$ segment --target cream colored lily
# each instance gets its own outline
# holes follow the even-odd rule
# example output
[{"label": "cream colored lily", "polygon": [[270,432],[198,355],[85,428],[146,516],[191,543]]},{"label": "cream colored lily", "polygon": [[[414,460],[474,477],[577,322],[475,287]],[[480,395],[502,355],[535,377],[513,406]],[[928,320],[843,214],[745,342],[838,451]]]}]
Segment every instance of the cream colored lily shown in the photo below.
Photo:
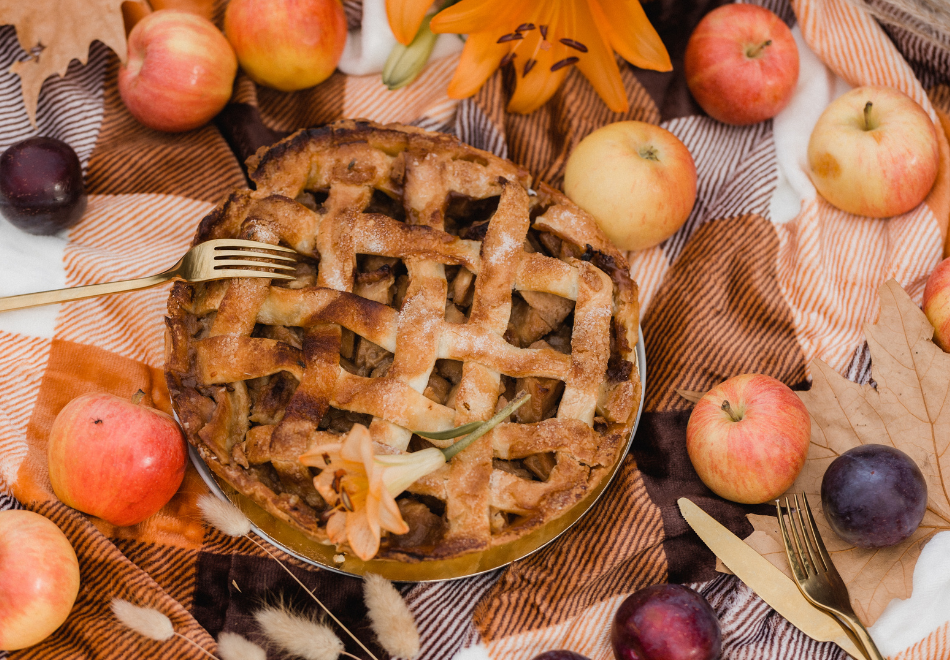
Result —
[{"label": "cream colored lily", "polygon": [[382,529],[397,534],[405,534],[408,530],[394,498],[415,481],[445,464],[445,457],[439,449],[431,448],[409,454],[389,455],[374,455],[370,433],[365,426],[355,425],[340,443],[325,444],[313,447],[299,458],[301,463],[322,470],[314,479],[316,489],[328,504],[335,509],[327,524],[327,531],[330,541],[336,544],[348,543],[358,557],[365,561],[371,559],[378,552]]}]

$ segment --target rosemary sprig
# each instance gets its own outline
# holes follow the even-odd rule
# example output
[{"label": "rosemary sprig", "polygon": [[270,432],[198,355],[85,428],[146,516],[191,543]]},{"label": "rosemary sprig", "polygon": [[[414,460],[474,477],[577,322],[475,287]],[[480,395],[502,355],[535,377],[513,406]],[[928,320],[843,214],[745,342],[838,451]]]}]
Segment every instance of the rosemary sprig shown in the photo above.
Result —
[{"label": "rosemary sprig", "polygon": [[476,429],[460,440],[446,448],[441,450],[445,457],[446,462],[450,461],[454,456],[466,448],[476,440],[490,431],[528,401],[532,396],[527,393],[523,393],[488,420],[480,424]]},{"label": "rosemary sprig", "polygon": [[453,439],[467,434],[479,428],[484,422],[475,421],[449,430],[436,432],[420,431],[414,431],[415,434],[427,439],[444,440]]}]

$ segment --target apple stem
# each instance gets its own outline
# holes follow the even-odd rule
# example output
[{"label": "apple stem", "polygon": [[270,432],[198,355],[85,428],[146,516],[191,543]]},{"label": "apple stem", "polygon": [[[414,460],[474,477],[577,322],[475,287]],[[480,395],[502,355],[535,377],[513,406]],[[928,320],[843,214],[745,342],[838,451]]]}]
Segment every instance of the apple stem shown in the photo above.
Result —
[{"label": "apple stem", "polygon": [[655,147],[651,145],[649,145],[639,150],[639,156],[647,160],[659,161],[659,155]]},{"label": "apple stem", "polygon": [[868,101],[865,106],[863,111],[865,127],[865,130],[872,130],[870,114],[873,106],[872,102]]},{"label": "apple stem", "polygon": [[145,393],[141,388],[132,396],[131,402],[135,405],[140,405],[145,396]]},{"label": "apple stem", "polygon": [[732,408],[728,400],[724,400],[721,407],[722,410],[727,413],[732,421],[737,422],[741,421],[741,416],[737,415],[735,411]]},{"label": "apple stem", "polygon": [[750,58],[754,58],[758,56],[764,49],[772,44],[772,40],[767,40],[760,44],[754,46],[746,51],[746,55]]}]

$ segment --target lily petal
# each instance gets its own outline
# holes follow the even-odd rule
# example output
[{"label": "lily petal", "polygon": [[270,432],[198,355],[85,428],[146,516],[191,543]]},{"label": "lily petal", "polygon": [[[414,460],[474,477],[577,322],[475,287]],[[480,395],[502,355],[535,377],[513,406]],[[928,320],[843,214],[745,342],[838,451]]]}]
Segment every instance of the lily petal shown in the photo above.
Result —
[{"label": "lily petal", "polygon": [[412,41],[418,31],[426,12],[432,5],[432,0],[386,0],[386,9],[390,27],[397,40],[402,44],[408,46]]},{"label": "lily petal", "polygon": [[336,512],[328,519],[326,530],[330,541],[335,544],[342,544],[346,539],[346,526],[347,514],[343,512]]},{"label": "lily petal", "polygon": [[341,442],[313,446],[306,452],[297,458],[300,462],[311,467],[317,467],[321,469],[326,469],[327,465],[325,455],[330,457],[331,464],[336,460],[342,460],[340,455],[342,446]]},{"label": "lily petal", "polygon": [[356,555],[362,560],[367,561],[373,558],[378,551],[380,540],[380,531],[377,517],[371,521],[368,516],[371,506],[347,513],[346,520],[346,539]]},{"label": "lily petal", "polygon": [[629,103],[617,63],[612,50],[602,36],[603,27],[597,17],[598,9],[591,0],[572,0],[577,6],[575,10],[578,19],[575,27],[578,40],[588,46],[589,52],[583,55],[577,65],[579,69],[589,81],[609,109],[615,112],[624,112],[628,110]]},{"label": "lily petal", "polygon": [[[529,32],[518,52],[519,56],[514,63],[517,77],[516,88],[507,106],[507,110],[513,113],[528,114],[539,108],[550,99],[563,82],[569,67],[565,67],[552,72],[551,68],[554,64],[567,56],[567,49],[557,41],[544,41],[539,30]],[[529,56],[534,62],[526,76],[524,72]],[[558,36],[552,34],[548,36],[554,39]]]},{"label": "lily petal", "polygon": [[492,32],[486,31],[470,34],[466,42],[454,75],[447,89],[448,97],[455,99],[462,99],[474,95],[498,68],[502,59],[511,49],[510,43],[497,44],[497,36]]},{"label": "lily petal", "polygon": [[[517,0],[464,0],[443,10],[434,16],[429,28],[436,33],[471,34],[484,31],[493,31],[498,27],[512,22],[522,3]],[[509,29],[513,29],[517,24],[513,22]],[[502,34],[496,34],[495,40]]]},{"label": "lily petal", "polygon": [[607,38],[611,46],[626,60],[637,67],[660,71],[669,71],[673,69],[669,55],[660,37],[650,22],[638,0],[589,0],[598,27]]}]

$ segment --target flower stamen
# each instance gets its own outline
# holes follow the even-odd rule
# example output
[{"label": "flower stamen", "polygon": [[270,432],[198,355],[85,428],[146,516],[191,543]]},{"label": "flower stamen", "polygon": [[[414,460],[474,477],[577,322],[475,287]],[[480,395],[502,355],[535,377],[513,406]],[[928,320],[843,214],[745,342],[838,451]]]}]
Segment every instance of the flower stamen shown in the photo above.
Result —
[{"label": "flower stamen", "polygon": [[543,40],[546,40],[548,31],[548,26],[546,25],[540,25],[539,28]]},{"label": "flower stamen", "polygon": [[564,45],[579,51],[583,53],[587,53],[588,49],[585,45],[573,39],[565,38],[558,40]]},{"label": "flower stamen", "polygon": [[523,71],[523,77],[528,75],[528,74],[534,67],[537,62],[534,58],[529,58],[525,63]]},{"label": "flower stamen", "polygon": [[553,64],[550,68],[551,72],[555,72],[563,68],[574,64],[578,62],[580,58],[573,56],[561,60]]},{"label": "flower stamen", "polygon": [[342,479],[347,474],[345,470],[340,469],[335,472],[333,481],[331,485],[332,490],[338,493],[342,492],[341,491]]},{"label": "flower stamen", "polygon": [[346,490],[344,489],[340,491],[341,500],[344,507],[348,512],[353,512],[355,509]]},{"label": "flower stamen", "polygon": [[536,26],[532,23],[523,23],[516,28],[515,27],[515,32],[519,33],[534,30]]},{"label": "flower stamen", "polygon": [[518,32],[513,32],[513,33],[502,35],[497,41],[498,44],[504,43],[517,40],[524,40],[524,35]]},{"label": "flower stamen", "polygon": [[514,60],[516,56],[516,52],[511,51],[502,58],[499,65],[500,68],[506,66]]}]

